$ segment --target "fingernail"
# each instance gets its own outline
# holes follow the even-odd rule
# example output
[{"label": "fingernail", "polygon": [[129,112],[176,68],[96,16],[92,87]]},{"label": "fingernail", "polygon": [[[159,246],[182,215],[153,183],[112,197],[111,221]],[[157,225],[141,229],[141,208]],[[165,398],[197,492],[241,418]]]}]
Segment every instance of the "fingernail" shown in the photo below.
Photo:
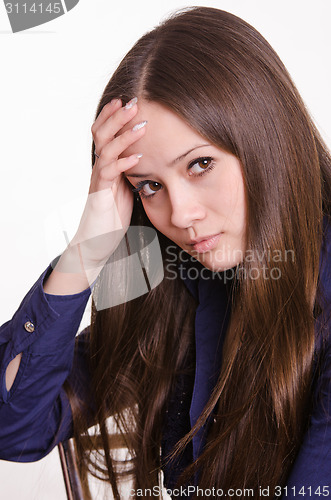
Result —
[{"label": "fingernail", "polygon": [[141,159],[143,155],[141,154],[133,154],[129,156],[128,159],[131,160],[136,160],[136,159],[140,160],[140,157]]},{"label": "fingernail", "polygon": [[125,106],[125,109],[128,110],[130,109],[137,103],[138,99],[139,98],[135,97],[129,101]]},{"label": "fingernail", "polygon": [[132,129],[133,132],[137,131],[144,127],[147,123],[146,119],[145,121],[143,121],[135,125]]}]

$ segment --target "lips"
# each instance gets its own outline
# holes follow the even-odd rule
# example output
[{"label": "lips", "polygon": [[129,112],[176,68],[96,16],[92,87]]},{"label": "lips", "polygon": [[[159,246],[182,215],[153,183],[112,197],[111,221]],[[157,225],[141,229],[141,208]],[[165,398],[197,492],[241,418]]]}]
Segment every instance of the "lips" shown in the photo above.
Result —
[{"label": "lips", "polygon": [[216,247],[221,236],[221,233],[219,233],[215,235],[206,236],[192,240],[187,244],[192,247],[196,252],[201,253],[214,249]]}]

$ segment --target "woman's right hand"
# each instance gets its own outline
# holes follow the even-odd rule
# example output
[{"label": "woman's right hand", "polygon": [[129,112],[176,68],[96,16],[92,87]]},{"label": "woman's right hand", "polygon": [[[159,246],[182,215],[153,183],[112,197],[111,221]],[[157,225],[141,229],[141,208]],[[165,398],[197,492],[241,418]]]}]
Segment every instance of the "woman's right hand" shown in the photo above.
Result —
[{"label": "woman's right hand", "polygon": [[96,156],[92,172],[88,197],[78,229],[70,245],[80,244],[80,249],[86,266],[99,266],[106,261],[116,248],[127,230],[131,219],[133,204],[133,194],[124,178],[123,173],[134,166],[139,162],[138,154],[119,158],[128,147],[140,139],[145,133],[145,126],[133,131],[132,127],[121,134],[121,129],[137,115],[138,107],[135,98],[123,107],[120,99],[116,99],[105,105],[98,116],[91,129],[95,145]]},{"label": "woman's right hand", "polygon": [[136,129],[131,128],[121,133],[122,128],[134,119],[138,111],[136,98],[123,107],[121,99],[115,99],[103,107],[91,129],[95,145],[96,156],[92,171],[88,196],[77,232],[57,263],[55,268],[44,285],[44,289],[47,293],[64,295],[70,293],[76,293],[84,289],[96,278],[102,267],[121,241],[130,224],[133,206],[133,194],[124,177],[123,172],[135,166],[139,161],[139,151],[135,154],[128,157],[123,157],[123,152],[145,134],[145,127],[141,126]]}]

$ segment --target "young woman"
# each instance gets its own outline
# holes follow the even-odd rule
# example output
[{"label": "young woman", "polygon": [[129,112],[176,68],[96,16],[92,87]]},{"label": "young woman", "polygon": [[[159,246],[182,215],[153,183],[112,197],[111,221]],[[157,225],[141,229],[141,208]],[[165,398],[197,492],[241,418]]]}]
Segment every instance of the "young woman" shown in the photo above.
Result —
[{"label": "young woman", "polygon": [[[125,57],[104,90],[93,125],[92,174],[88,199],[77,233],[65,252],[45,271],[23,301],[15,316],[1,328],[2,390],[0,438],[1,459],[28,461],[40,459],[62,440],[74,435],[83,479],[89,468],[111,483],[115,498],[121,498],[118,490],[121,473],[112,455],[106,418],[113,416],[132,456],[126,470],[133,475],[136,495],[150,497],[149,489],[158,484],[161,468],[167,488],[183,485],[182,497],[193,496],[245,496],[296,497],[299,493],[315,498],[330,495],[331,449],[330,229],[330,156],[280,59],[259,33],[236,16],[216,9],[199,7],[181,11],[141,38]],[[75,337],[91,288],[95,288],[91,327]],[[86,445],[87,428],[98,423],[102,455]],[[153,230],[157,233],[164,266],[158,266],[158,247],[150,243]],[[123,236],[129,226],[137,226],[138,242]],[[140,269],[146,279],[146,289],[135,289]],[[139,255],[142,269],[132,266],[129,256]]]}]

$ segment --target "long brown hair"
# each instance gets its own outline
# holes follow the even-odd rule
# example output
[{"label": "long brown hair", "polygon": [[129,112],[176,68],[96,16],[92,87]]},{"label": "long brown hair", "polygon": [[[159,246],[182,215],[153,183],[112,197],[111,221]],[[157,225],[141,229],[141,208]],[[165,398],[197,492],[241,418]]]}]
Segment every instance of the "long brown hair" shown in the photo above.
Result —
[{"label": "long brown hair", "polygon": [[[104,90],[96,115],[111,98],[119,97],[125,102],[135,96],[161,104],[174,112],[215,145],[236,156],[241,162],[247,204],[246,247],[252,254],[241,263],[232,299],[232,310],[223,353],[222,369],[216,387],[195,427],[177,443],[173,453],[178,456],[213,411],[215,416],[209,429],[207,443],[201,456],[186,470],[182,480],[185,484],[198,469],[201,488],[253,488],[284,485],[307,428],[312,389],[312,375],[315,341],[314,326],[323,216],[330,216],[330,157],[288,73],[277,55],[261,35],[247,23],[232,14],[212,8],[196,7],[178,12],[139,40],[124,58]],[[83,448],[81,435],[87,432],[83,410],[72,399],[76,443],[83,477],[89,465],[97,475],[111,483],[115,498],[119,498],[118,479],[121,474],[110,451],[106,419],[112,414],[131,454],[127,473],[133,475],[135,488],[149,488],[158,483],[163,418],[165,406],[192,341],[195,303],[180,280],[170,280],[165,267],[165,277],[160,285],[143,296],[123,304],[102,310],[93,309],[90,339],[91,391],[103,449],[103,465],[98,462],[99,455]],[[139,203],[135,203],[132,224],[148,225],[148,221]],[[96,287],[96,295],[102,290],[102,281],[110,290],[112,277],[104,269]],[[278,279],[265,279],[263,270],[278,269]],[[168,240],[159,234],[164,257]],[[284,258],[289,249],[293,251],[294,259]]]}]

